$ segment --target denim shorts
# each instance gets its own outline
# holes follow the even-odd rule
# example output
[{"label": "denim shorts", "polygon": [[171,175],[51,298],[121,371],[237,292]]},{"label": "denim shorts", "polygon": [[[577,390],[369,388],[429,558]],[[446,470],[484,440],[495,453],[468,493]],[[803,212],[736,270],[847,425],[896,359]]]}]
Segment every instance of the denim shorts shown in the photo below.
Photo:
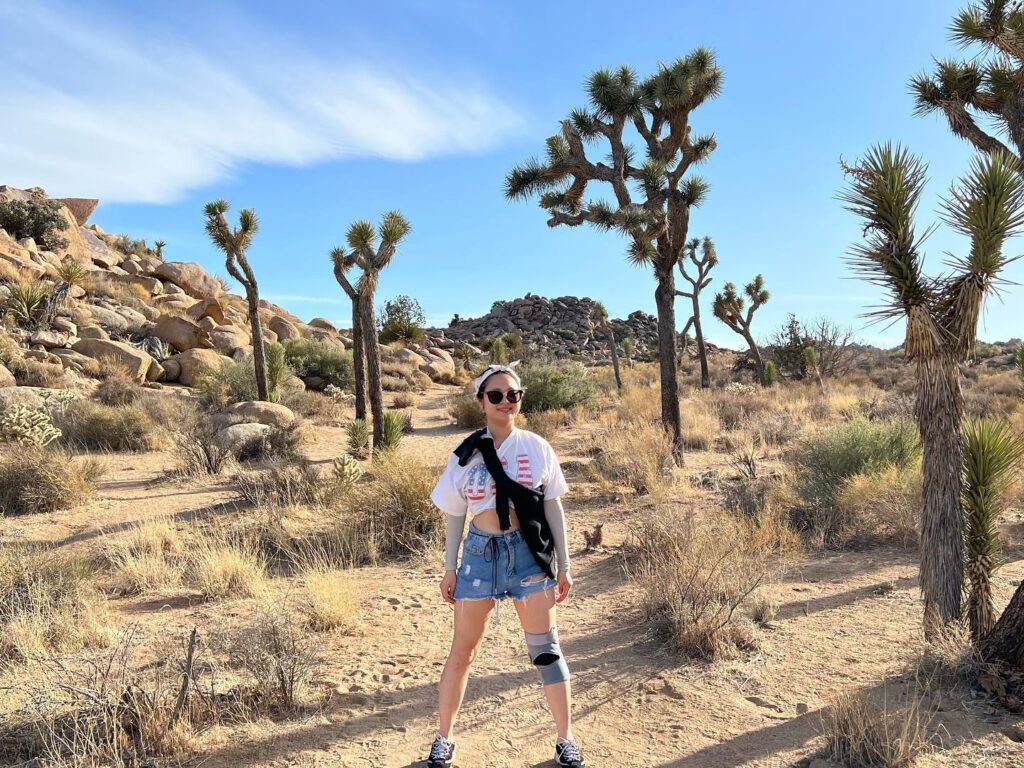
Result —
[{"label": "denim shorts", "polygon": [[512,530],[501,533],[491,533],[482,531],[471,524],[463,545],[462,560],[458,570],[454,600],[470,600],[492,598],[499,600],[503,598],[524,599],[529,595],[554,587],[556,582],[547,576],[534,558],[520,530]]}]

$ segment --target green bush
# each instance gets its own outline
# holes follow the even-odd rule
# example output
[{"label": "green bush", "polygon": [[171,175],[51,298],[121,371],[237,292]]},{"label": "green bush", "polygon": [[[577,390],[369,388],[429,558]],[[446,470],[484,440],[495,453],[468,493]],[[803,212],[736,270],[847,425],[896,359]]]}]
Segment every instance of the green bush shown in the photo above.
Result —
[{"label": "green bush", "polygon": [[846,480],[856,475],[869,475],[891,468],[904,469],[915,463],[921,453],[916,426],[906,421],[878,422],[859,416],[850,421],[833,426],[804,438],[795,451],[797,489],[801,498],[813,508],[833,508]]},{"label": "green bush", "polygon": [[473,393],[465,393],[451,400],[448,409],[451,417],[460,428],[478,429],[486,425],[486,418],[478,400]]},{"label": "green bush", "polygon": [[379,316],[380,330],[379,341],[384,344],[396,341],[418,342],[424,338],[423,326],[425,322],[425,315],[419,303],[414,299],[406,295],[400,295],[386,302]]},{"label": "green bush", "polygon": [[580,406],[589,407],[595,404],[597,393],[597,386],[589,377],[586,368],[580,363],[561,365],[545,363],[527,365],[521,372],[521,380],[526,392],[523,401],[523,411],[527,413]]},{"label": "green bush", "polygon": [[[205,403],[215,408],[221,408],[236,403],[258,400],[258,393],[254,361],[252,355],[248,355],[240,361],[225,362],[219,369],[206,369],[197,384]],[[285,349],[278,343],[266,344],[266,359],[269,399],[273,402],[279,402],[282,392],[281,386],[290,373],[290,368],[287,362]]]},{"label": "green bush", "polygon": [[298,376],[315,376],[323,379],[326,385],[332,385],[346,391],[353,391],[355,382],[352,353],[334,344],[314,339],[297,339],[288,342],[285,347],[285,360]]},{"label": "green bush", "polygon": [[778,378],[778,370],[774,362],[771,361],[767,361],[764,368],[765,380],[766,385],[770,387],[776,385]]},{"label": "green bush", "polygon": [[68,222],[60,213],[61,203],[49,201],[13,201],[0,204],[0,227],[16,239],[31,237],[42,250],[58,251],[68,247],[69,241],[57,234],[69,228]]}]

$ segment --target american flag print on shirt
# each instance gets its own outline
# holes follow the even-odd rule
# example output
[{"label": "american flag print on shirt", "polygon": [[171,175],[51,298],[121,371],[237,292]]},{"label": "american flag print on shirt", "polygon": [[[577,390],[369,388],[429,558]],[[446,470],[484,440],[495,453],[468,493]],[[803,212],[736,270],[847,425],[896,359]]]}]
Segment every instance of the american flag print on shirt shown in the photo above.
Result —
[{"label": "american flag print on shirt", "polygon": [[[467,501],[476,502],[484,500],[489,492],[493,496],[496,492],[496,487],[484,464],[480,463],[475,465],[467,472],[465,484],[465,493]],[[519,453],[516,458],[516,481],[524,486],[533,487],[533,476],[528,455],[524,453]],[[509,469],[508,459],[501,459],[503,469],[508,473]]]}]

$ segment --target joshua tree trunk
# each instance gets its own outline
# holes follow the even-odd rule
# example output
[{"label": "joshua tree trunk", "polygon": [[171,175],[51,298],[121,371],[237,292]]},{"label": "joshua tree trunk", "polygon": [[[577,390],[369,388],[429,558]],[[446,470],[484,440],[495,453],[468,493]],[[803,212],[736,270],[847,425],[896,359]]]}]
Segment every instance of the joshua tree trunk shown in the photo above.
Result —
[{"label": "joshua tree trunk", "polygon": [[963,459],[963,401],[957,364],[946,355],[918,359],[918,390],[916,404],[917,418],[922,440],[923,460],[921,555],[921,586],[925,601],[925,632],[932,635],[940,625],[961,619],[963,579],[963,531],[961,502]]},{"label": "joshua tree trunk", "polygon": [[764,362],[762,356],[756,343],[749,331],[744,331],[742,335],[747,344],[754,359],[757,371],[758,381],[763,386],[767,386],[767,381]]},{"label": "joshua tree trunk", "polygon": [[367,374],[367,397],[373,421],[373,448],[375,453],[383,443],[383,397],[381,363],[373,305],[373,290],[367,290],[359,301],[360,309],[360,320],[362,328]]},{"label": "joshua tree trunk", "polygon": [[1000,662],[1012,668],[1024,669],[1024,582],[1016,590],[1009,604],[994,627],[982,641],[980,647],[981,656],[989,662]]},{"label": "joshua tree trunk", "polygon": [[706,389],[710,388],[710,381],[709,368],[707,360],[706,346],[703,335],[699,311],[699,301],[696,295],[692,297],[693,311],[693,323],[695,336],[697,344],[701,370],[701,385],[702,389]]},{"label": "joshua tree trunk", "polygon": [[674,302],[676,294],[674,280],[674,263],[666,270],[656,267],[658,283],[655,294],[658,317],[658,337],[661,392],[661,408],[664,428],[672,440],[674,460],[681,466],[683,459],[683,449],[678,381],[676,368],[677,360],[675,314]]},{"label": "joshua tree trunk", "polygon": [[266,365],[265,346],[262,329],[262,322],[258,311],[259,303],[258,286],[253,282],[250,289],[249,285],[246,285],[249,318],[252,338],[254,366],[255,370],[258,400],[269,401],[270,397]]},{"label": "joshua tree trunk", "polygon": [[355,418],[365,420],[367,413],[365,347],[359,306],[360,302],[359,296],[354,296],[352,302],[353,362],[355,401]]},{"label": "joshua tree trunk", "polygon": [[610,323],[606,322],[603,325],[603,329],[609,339],[611,357],[617,389],[621,391],[623,387],[620,371],[616,342],[612,328]]}]

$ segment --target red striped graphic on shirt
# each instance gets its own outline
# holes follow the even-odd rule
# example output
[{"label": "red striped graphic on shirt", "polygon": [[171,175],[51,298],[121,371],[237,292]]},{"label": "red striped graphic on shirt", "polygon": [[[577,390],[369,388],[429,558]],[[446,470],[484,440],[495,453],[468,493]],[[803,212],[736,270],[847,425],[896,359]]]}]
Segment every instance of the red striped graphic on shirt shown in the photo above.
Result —
[{"label": "red striped graphic on shirt", "polygon": [[[496,492],[496,487],[488,472],[483,464],[477,464],[467,473],[465,484],[465,495],[468,502],[479,502],[485,500],[489,494],[493,496]],[[532,488],[533,482],[533,476],[528,454],[522,453],[516,456],[517,467],[516,472],[516,481]],[[502,459],[501,462],[504,469],[508,472],[509,464],[507,459]]]}]

